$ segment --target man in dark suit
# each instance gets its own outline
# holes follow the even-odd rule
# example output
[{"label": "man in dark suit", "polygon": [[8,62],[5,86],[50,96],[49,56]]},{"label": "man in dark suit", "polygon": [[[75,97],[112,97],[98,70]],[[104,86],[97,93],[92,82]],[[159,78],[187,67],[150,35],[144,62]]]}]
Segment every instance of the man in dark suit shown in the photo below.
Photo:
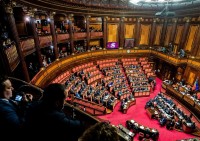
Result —
[{"label": "man in dark suit", "polygon": [[55,83],[48,85],[44,90],[43,94],[43,98],[39,101],[31,106],[29,112],[26,117],[26,125],[27,131],[29,131],[34,132],[34,136],[31,137],[31,139],[36,140],[40,139],[47,140],[55,139],[59,141],[76,141],[83,131],[84,127],[82,122],[78,120],[76,120],[66,115],[63,110],[65,101],[67,94],[65,90],[65,86],[61,84]]}]

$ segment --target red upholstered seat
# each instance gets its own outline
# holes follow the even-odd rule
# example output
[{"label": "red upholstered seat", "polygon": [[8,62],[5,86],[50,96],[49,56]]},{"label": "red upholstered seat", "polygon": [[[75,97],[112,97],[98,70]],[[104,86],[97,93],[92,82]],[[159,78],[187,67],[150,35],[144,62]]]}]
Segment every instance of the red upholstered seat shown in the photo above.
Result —
[{"label": "red upholstered seat", "polygon": [[197,99],[200,100],[200,92],[198,93],[197,94]]}]

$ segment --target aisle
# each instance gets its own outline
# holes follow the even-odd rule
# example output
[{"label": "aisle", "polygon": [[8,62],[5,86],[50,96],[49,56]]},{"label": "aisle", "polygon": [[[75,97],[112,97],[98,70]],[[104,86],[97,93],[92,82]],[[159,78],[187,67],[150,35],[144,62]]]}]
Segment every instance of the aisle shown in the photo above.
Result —
[{"label": "aisle", "polygon": [[[98,117],[103,119],[108,120],[112,123],[110,124],[116,125],[121,124],[125,126],[125,122],[128,120],[134,119],[137,122],[145,126],[147,126],[151,128],[157,128],[160,134],[158,141],[174,141],[182,139],[184,139],[196,137],[189,134],[187,134],[183,132],[179,132],[175,130],[168,130],[164,127],[160,127],[160,126],[157,120],[153,119],[150,119],[145,110],[145,105],[148,100],[155,97],[160,90],[162,81],[160,79],[156,78],[157,85],[153,93],[151,93],[149,97],[146,97],[136,98],[136,105],[134,105],[128,109],[127,114],[124,114],[119,111],[120,103],[117,104],[113,112],[110,114],[103,116],[98,116]],[[138,141],[138,136],[135,136],[134,141]]]}]

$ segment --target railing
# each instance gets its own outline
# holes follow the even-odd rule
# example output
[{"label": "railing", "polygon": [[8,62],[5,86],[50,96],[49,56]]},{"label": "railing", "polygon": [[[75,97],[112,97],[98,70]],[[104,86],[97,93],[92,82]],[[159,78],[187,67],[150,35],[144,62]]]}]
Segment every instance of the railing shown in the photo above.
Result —
[{"label": "railing", "polygon": [[88,52],[80,53],[81,54],[72,55],[62,59],[55,61],[45,68],[41,69],[37,74],[31,81],[31,83],[42,88],[46,86],[48,84],[60,74],[77,66],[84,63],[94,61],[105,59],[114,58],[121,58],[129,56],[134,57],[141,56],[145,56],[153,55],[163,60],[168,61],[174,65],[187,64],[196,68],[200,68],[200,62],[187,58],[182,59],[177,57],[169,57],[169,56],[154,50],[148,50],[122,49],[117,49],[115,50],[100,50]]},{"label": "railing", "polygon": [[43,89],[40,88],[29,83],[27,83],[27,82],[20,79],[15,78],[13,77],[9,77],[9,79],[10,79],[15,90],[15,91],[19,91],[32,94],[33,96],[33,100],[38,100],[42,97],[43,93]]},{"label": "railing", "polygon": [[106,110],[107,108],[105,106],[97,104],[93,102],[82,99],[80,99],[76,98],[72,101],[74,105],[78,105],[75,107],[77,107],[89,114],[94,115],[102,115],[106,114]]}]

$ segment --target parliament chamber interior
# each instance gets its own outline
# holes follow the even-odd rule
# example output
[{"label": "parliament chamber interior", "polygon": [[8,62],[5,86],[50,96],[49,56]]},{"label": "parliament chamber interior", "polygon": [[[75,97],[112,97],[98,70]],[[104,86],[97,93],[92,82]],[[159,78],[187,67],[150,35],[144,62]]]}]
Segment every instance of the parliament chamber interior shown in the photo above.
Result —
[{"label": "parliament chamber interior", "polygon": [[7,75],[11,81],[15,90],[33,94],[33,100],[38,101],[43,97],[43,91],[46,86],[53,83],[59,83],[65,86],[65,90],[68,95],[65,101],[64,113],[71,117],[86,122],[89,127],[100,122],[107,122],[117,129],[121,141],[200,141],[200,91],[199,87],[200,81],[200,0],[87,0],[83,1],[75,0],[55,0],[52,2],[49,0],[38,1],[26,0],[0,0],[1,11],[0,26],[1,35],[0,44],[0,74]]}]

